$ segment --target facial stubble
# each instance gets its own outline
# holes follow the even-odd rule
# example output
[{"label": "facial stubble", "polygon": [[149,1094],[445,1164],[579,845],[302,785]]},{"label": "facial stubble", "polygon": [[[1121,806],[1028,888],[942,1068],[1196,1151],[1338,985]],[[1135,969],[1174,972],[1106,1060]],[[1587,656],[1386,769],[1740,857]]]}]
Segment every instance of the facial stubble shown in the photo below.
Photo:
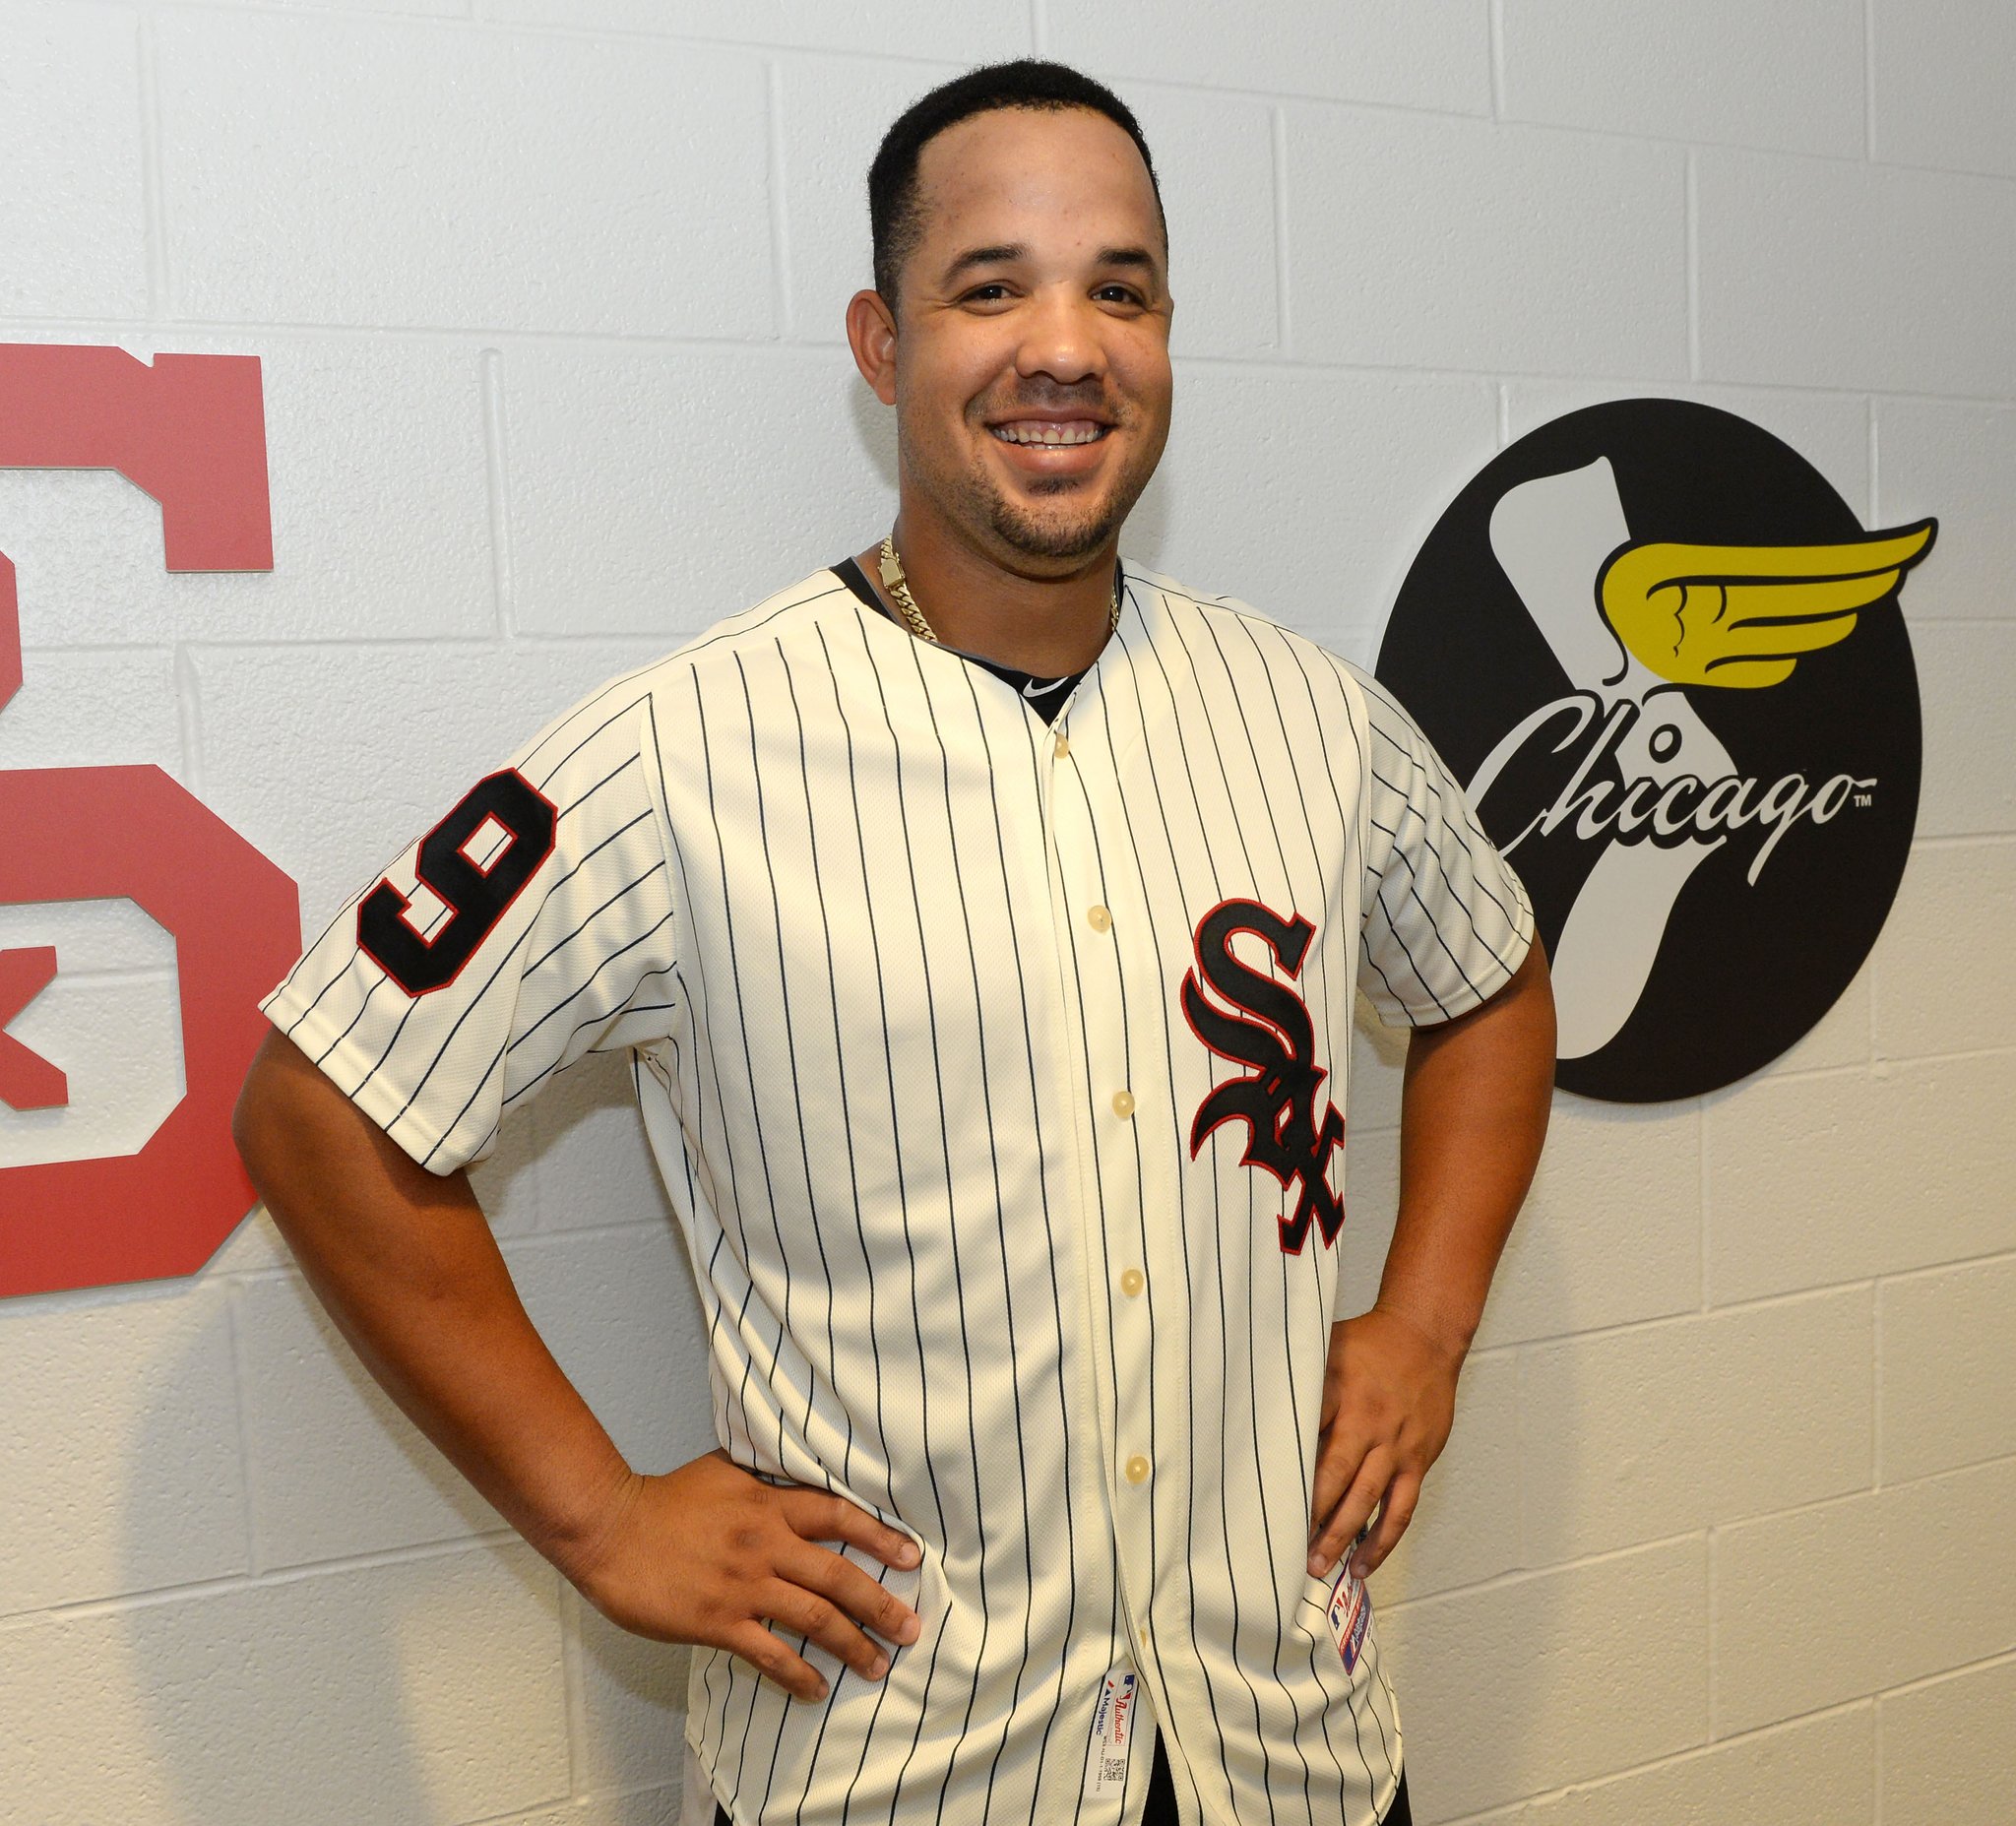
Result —
[{"label": "facial stubble", "polygon": [[[1052,562],[1082,559],[1095,554],[1114,536],[1151,478],[1161,452],[1138,451],[1133,461],[1119,472],[1100,502],[1078,517],[1061,519],[1034,514],[1006,494],[980,463],[959,475],[953,487],[952,518],[971,529],[985,527],[998,543],[1023,556]],[[1034,477],[1027,489],[1034,496],[1069,497],[1085,487],[1078,477]]]}]

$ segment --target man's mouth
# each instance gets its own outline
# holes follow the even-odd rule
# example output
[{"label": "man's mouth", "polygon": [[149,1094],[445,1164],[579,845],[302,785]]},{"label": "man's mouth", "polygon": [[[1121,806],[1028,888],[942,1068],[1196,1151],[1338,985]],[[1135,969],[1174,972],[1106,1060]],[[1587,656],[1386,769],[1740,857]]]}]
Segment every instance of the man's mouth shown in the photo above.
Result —
[{"label": "man's mouth", "polygon": [[1088,444],[1101,440],[1112,427],[1095,420],[1042,421],[1024,420],[994,425],[988,428],[996,439],[1007,443],[1032,446],[1067,446]]}]

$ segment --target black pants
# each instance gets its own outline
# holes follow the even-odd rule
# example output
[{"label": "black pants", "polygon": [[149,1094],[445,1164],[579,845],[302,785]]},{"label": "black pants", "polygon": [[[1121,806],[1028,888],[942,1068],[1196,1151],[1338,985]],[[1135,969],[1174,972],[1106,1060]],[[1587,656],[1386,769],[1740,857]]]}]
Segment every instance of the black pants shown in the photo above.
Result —
[{"label": "black pants", "polygon": [[[1179,1818],[1170,1770],[1162,1737],[1158,1732],[1148,1794],[1141,1826],[1177,1826]],[[1404,1771],[1395,1797],[1380,1826],[1413,1826]],[[724,1808],[718,1805],[714,1826],[731,1826]]]},{"label": "black pants", "polygon": [[[1171,1772],[1166,1753],[1162,1736],[1158,1732],[1148,1794],[1141,1826],[1178,1826],[1179,1815],[1173,1788]],[[1381,1826],[1413,1826],[1404,1772],[1395,1798],[1382,1820]]]}]

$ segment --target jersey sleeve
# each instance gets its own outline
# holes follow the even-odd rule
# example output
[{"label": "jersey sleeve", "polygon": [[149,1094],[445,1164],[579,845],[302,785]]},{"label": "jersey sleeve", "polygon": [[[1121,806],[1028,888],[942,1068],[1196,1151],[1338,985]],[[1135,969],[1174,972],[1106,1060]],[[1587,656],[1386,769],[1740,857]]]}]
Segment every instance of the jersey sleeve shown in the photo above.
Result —
[{"label": "jersey sleeve", "polygon": [[563,717],[475,787],[339,915],[261,1007],[271,1021],[420,1165],[441,1174],[482,1158],[494,1147],[501,1120],[587,1051],[622,1048],[664,1036],[672,1009],[677,928],[662,809],[654,791],[658,749],[650,688],[636,679],[617,681]]},{"label": "jersey sleeve", "polygon": [[1491,997],[1521,966],[1533,939],[1535,917],[1523,884],[1481,830],[1457,782],[1415,722],[1377,680],[1359,674],[1369,722],[1368,811],[1361,891],[1362,932],[1358,983],[1387,1025],[1427,1026],[1453,1019]]}]

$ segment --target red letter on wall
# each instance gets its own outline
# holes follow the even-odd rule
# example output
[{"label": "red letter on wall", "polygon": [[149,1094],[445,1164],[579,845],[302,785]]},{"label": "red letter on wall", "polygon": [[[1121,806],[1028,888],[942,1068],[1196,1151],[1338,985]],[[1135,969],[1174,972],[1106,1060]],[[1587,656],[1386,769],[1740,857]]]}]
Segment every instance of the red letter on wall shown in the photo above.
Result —
[{"label": "red letter on wall", "polygon": [[[175,941],[186,1089],[180,1102],[135,1155],[0,1168],[0,1296],[186,1274],[199,1270],[243,1218],[255,1198],[228,1134],[234,1095],[266,1026],[255,1004],[292,963],[300,935],[295,884],[158,767],[0,771],[0,904],[131,898]],[[160,503],[168,571],[271,569],[272,545],[259,363],[255,357],[160,354],[151,366],[115,348],[0,345],[0,468],[106,468],[122,474]],[[20,1108],[61,1103],[67,1094],[60,1071],[0,1032],[0,1101]],[[0,953],[0,1030],[51,979],[57,961],[46,946]],[[23,683],[14,567],[0,555],[0,708]]]}]

